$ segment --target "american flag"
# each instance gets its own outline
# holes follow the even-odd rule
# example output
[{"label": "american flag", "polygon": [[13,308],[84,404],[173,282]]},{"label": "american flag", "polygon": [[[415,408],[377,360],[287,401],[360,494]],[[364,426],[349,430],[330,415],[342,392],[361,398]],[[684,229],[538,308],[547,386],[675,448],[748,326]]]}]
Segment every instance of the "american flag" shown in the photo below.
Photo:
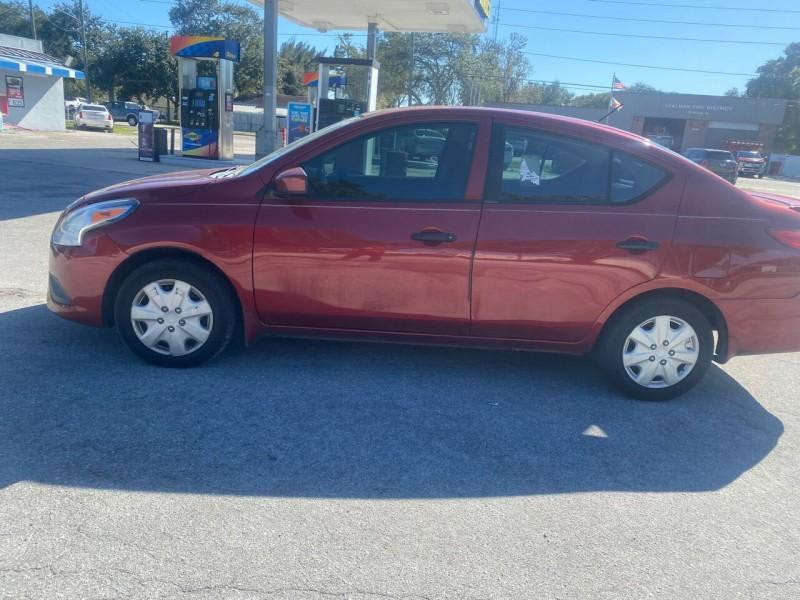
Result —
[{"label": "american flag", "polygon": [[625,86],[615,75],[613,78],[612,85],[612,89],[615,90],[625,90]]}]

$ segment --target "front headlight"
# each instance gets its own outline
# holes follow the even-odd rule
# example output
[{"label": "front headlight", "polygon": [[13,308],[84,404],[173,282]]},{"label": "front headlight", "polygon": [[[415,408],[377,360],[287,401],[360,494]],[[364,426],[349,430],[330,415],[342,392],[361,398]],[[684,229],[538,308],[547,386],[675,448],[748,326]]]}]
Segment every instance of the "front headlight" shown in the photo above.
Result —
[{"label": "front headlight", "polygon": [[54,245],[65,246],[81,246],[85,233],[93,229],[118,221],[131,213],[139,204],[135,198],[124,199],[105,201],[87,205],[73,210],[62,215],[53,232],[51,240]]}]

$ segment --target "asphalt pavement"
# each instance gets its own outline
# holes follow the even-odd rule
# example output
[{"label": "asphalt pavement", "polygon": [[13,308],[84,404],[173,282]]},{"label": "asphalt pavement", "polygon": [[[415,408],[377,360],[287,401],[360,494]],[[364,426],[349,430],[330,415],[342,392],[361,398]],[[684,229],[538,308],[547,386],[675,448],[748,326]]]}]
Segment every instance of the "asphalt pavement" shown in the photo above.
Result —
[{"label": "asphalt pavement", "polygon": [[[90,189],[174,167],[141,163],[116,136],[0,134],[0,598],[237,598],[304,599],[653,598],[800,598],[800,354],[743,357],[712,369],[698,388],[678,401],[648,404],[621,398],[586,360],[555,355],[336,342],[269,339],[228,353],[206,367],[189,370],[162,370],[136,361],[114,332],[74,325],[49,314],[45,307],[48,239],[59,209]],[[775,185],[768,179],[747,181],[747,185]]]}]

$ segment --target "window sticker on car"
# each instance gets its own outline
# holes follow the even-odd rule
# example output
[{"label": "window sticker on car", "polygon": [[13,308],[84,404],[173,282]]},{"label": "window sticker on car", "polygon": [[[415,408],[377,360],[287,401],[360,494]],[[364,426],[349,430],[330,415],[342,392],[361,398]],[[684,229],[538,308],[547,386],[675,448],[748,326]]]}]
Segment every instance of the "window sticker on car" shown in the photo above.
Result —
[{"label": "window sticker on car", "polygon": [[520,168],[519,175],[521,183],[537,186],[541,185],[540,184],[540,178],[537,172],[531,170],[528,166],[527,162],[524,158],[520,164]]}]

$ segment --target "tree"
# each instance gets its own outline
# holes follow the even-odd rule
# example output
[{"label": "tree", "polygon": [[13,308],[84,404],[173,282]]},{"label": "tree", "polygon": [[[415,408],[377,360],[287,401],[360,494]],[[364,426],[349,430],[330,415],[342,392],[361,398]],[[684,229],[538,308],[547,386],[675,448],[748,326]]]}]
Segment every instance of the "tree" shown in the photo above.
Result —
[{"label": "tree", "polygon": [[508,38],[497,40],[486,38],[481,41],[471,53],[464,53],[462,72],[465,76],[461,83],[462,104],[474,104],[482,102],[509,102],[517,100],[530,70],[530,64],[524,53],[527,38],[513,32]]},{"label": "tree", "polygon": [[661,93],[661,91],[655,87],[649,84],[642,82],[636,82],[630,86],[626,87],[626,91],[637,93]]},{"label": "tree", "polygon": [[[19,0],[0,0],[0,33],[24,37],[32,37],[32,30],[28,5]],[[47,19],[47,14],[42,11],[38,6],[34,6],[34,12],[37,28],[41,27]]]},{"label": "tree", "polygon": [[734,86],[725,91],[724,95],[728,97],[738,97],[742,95],[740,91],[737,87]]},{"label": "tree", "polygon": [[415,89],[418,72],[415,65],[412,72],[412,57],[416,56],[417,35],[408,33],[386,33],[381,35],[376,45],[376,57],[381,65],[379,80],[379,91],[378,104],[382,107],[399,106],[404,103],[409,105],[409,93]]},{"label": "tree", "polygon": [[471,76],[469,59],[478,44],[478,36],[461,34],[417,33],[414,39],[414,83],[413,88],[414,103],[437,104],[455,104],[459,102],[464,82]]},{"label": "tree", "polygon": [[303,83],[303,74],[307,71],[316,69],[318,52],[316,48],[304,42],[298,42],[293,38],[281,44],[278,56],[278,74],[277,79],[278,93],[293,95],[302,95],[306,93],[306,87]]},{"label": "tree", "polygon": [[779,128],[776,138],[776,149],[789,153],[800,153],[800,42],[788,45],[782,57],[768,61],[757,69],[758,76],[747,83],[746,90],[746,95],[750,97],[761,97],[785,99],[790,101],[787,106],[783,125]]},{"label": "tree", "polygon": [[106,41],[102,51],[95,64],[95,84],[108,92],[109,99],[120,97],[125,99],[136,98],[142,103],[146,99],[165,97],[174,103],[177,95],[177,62],[168,52],[168,37],[163,33],[159,33],[139,27],[128,28],[112,26],[108,29]]},{"label": "tree", "polygon": [[574,97],[571,102],[571,105],[579,107],[594,108],[606,108],[609,106],[610,98],[610,92],[603,92],[601,93],[591,93]]},{"label": "tree", "polygon": [[201,35],[220,36],[241,41],[241,59],[234,71],[234,82],[238,95],[257,95],[263,90],[263,22],[260,14],[253,8],[232,2],[216,0],[177,0],[169,12],[170,20],[178,35]]}]

